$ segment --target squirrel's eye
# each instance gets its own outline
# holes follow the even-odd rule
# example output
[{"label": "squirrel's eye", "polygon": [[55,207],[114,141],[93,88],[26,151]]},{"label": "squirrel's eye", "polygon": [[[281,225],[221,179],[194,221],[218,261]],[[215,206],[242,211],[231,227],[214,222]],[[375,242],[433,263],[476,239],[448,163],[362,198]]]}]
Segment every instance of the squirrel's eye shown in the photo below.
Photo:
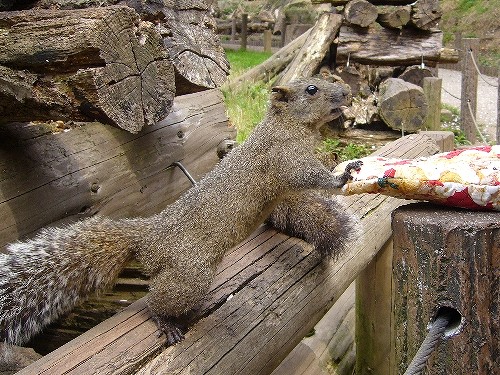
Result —
[{"label": "squirrel's eye", "polygon": [[312,95],[317,94],[315,93],[319,90],[318,89],[317,87],[313,85],[309,85],[306,89],[305,91],[309,94]]}]

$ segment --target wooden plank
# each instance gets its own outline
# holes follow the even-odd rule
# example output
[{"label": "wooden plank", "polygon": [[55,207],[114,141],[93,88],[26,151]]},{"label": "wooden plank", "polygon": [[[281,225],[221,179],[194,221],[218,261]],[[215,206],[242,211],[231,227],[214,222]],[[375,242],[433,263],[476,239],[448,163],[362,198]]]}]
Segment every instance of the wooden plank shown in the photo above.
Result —
[{"label": "wooden plank", "polygon": [[[137,302],[120,314],[108,320],[72,342],[48,355],[22,372],[26,374],[50,373],[93,374],[133,374],[171,373],[187,371],[198,374],[251,374],[271,372],[297,343],[307,334],[351,283],[390,236],[390,211],[402,204],[402,200],[376,195],[362,195],[342,198],[345,204],[362,222],[362,233],[349,247],[353,250],[336,261],[322,259],[310,246],[295,238],[290,238],[273,230],[269,233],[261,232],[229,254],[222,264],[210,291],[193,315],[194,323],[180,344],[165,349],[156,357],[164,340],[156,337],[156,328],[145,311],[143,301]],[[437,152],[437,146],[426,136],[412,135],[381,149],[382,155],[413,157]]]},{"label": "wooden plank", "polygon": [[356,363],[356,374],[388,375],[390,368],[391,340],[391,302],[393,289],[392,284],[392,254],[393,244],[391,238],[373,260],[358,277],[356,281],[356,348],[357,352]]},{"label": "wooden plank", "polygon": [[228,124],[222,95],[218,89],[182,96],[175,99],[172,111],[167,118],[135,135],[100,123],[82,123],[67,131],[63,131],[50,124],[31,124],[20,123],[0,128],[0,166],[2,173],[0,184],[0,243],[2,247],[45,226],[66,223],[99,213],[113,218],[151,215],[160,211],[192,185],[178,168],[169,168],[173,161],[182,161],[195,178],[199,179],[218,162],[216,148],[221,141],[234,137],[235,131]]}]

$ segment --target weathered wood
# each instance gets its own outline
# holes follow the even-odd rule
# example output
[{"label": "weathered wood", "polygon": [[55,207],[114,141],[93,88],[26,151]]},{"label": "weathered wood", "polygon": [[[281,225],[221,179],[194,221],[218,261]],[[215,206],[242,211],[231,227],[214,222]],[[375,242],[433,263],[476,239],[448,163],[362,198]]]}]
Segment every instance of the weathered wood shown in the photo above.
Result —
[{"label": "weathered wood", "polygon": [[264,30],[263,37],[264,52],[271,52],[272,50],[272,31],[268,29],[266,30]]},{"label": "weathered wood", "polygon": [[229,89],[234,90],[241,84],[245,82],[250,83],[260,81],[269,81],[286,68],[286,67],[292,60],[299,50],[301,49],[309,35],[310,31],[307,31],[295,40],[283,47],[262,63],[254,67],[243,74],[229,81],[228,84]]},{"label": "weathered wood", "polygon": [[434,140],[439,148],[440,152],[444,152],[451,151],[455,149],[454,138],[454,133],[450,131],[422,131],[418,133],[428,137]]},{"label": "weathered wood", "polygon": [[426,77],[423,81],[423,89],[427,104],[428,104],[427,116],[426,116],[423,127],[427,130],[439,130],[441,127],[441,99],[442,79],[435,77]]},{"label": "weathered wood", "polygon": [[65,11],[40,10],[0,13],[0,25],[4,31],[0,38],[0,63],[3,67],[0,72],[0,77],[6,84],[0,87],[1,122],[41,120],[70,120],[89,121],[96,120],[115,125],[136,134],[144,125],[151,125],[166,116],[171,107],[175,89],[173,69],[162,45],[161,37],[152,23],[140,22],[137,13],[127,7],[107,7]]},{"label": "weathered wood", "polygon": [[80,123],[69,129],[59,128],[50,124],[29,124],[21,123],[0,127],[0,169],[2,173],[0,184],[0,246],[28,235],[42,227],[57,223],[60,219],[64,222],[72,221],[97,213],[115,218],[149,215],[160,211],[169,203],[175,200],[190,184],[180,170],[168,167],[175,161],[182,161],[197,180],[213,167],[218,160],[216,149],[218,144],[225,139],[234,138],[235,130],[229,127],[221,92],[215,89],[202,93],[177,97],[168,117],[136,135],[98,123]]},{"label": "weathered wood", "polygon": [[[263,374],[271,372],[297,343],[307,334],[352,282],[390,236],[390,211],[402,204],[401,200],[378,195],[361,195],[342,198],[343,203],[362,221],[362,232],[350,247],[352,251],[335,262],[321,258],[301,241],[262,227],[247,240],[228,254],[220,265],[211,290],[193,316],[197,321],[190,329],[181,343],[163,350],[157,357],[164,339],[157,337],[156,325],[150,318],[143,300],[138,301],[117,315],[43,358],[19,374],[60,374],[70,369],[73,374],[126,374],[179,373],[183,371],[199,374]],[[435,153],[438,149],[428,137],[413,135],[385,147],[380,155],[403,157],[413,157]],[[153,356],[157,356],[148,364],[143,363]]]},{"label": "weathered wood", "polygon": [[356,280],[356,329],[355,333],[356,343],[356,375],[388,375],[390,367],[391,341],[391,322],[392,274],[392,261],[393,243],[391,238],[379,252],[369,265],[361,272]]},{"label": "weathered wood", "polygon": [[410,22],[411,16],[411,6],[383,6],[381,7],[377,7],[378,14],[377,21],[379,23],[383,26],[389,28],[401,28],[405,26]]},{"label": "weathered wood", "polygon": [[348,23],[362,27],[366,27],[373,23],[377,18],[378,14],[377,7],[365,0],[352,0],[344,7],[344,18]]},{"label": "weathered wood", "polygon": [[340,14],[328,13],[323,13],[318,19],[316,23],[313,27],[305,42],[292,61],[276,80],[276,85],[287,83],[299,77],[311,77],[319,67],[326,54],[329,50],[331,42],[337,34],[342,22],[342,17]]},{"label": "weathered wood", "polygon": [[[176,89],[176,95],[180,95],[221,87],[225,82],[229,73],[229,64],[216,32],[216,21],[210,13],[210,6],[207,1],[179,1],[171,2],[165,1],[161,3],[161,12],[156,21],[164,39],[164,45],[175,69]],[[153,9],[159,2],[154,0],[147,0]],[[143,15],[144,18],[152,17],[151,11]]]},{"label": "weathered wood", "polygon": [[240,49],[242,50],[246,50],[247,48],[248,25],[248,14],[246,13],[241,14],[242,20],[241,32]]},{"label": "weathered wood", "polygon": [[300,343],[295,347],[270,375],[328,374],[334,370],[336,375],[351,375],[354,365],[353,355],[355,356],[354,340],[355,318],[355,286],[353,282],[339,298],[335,304],[315,326],[312,334],[302,339]]},{"label": "weathered wood", "polygon": [[473,59],[477,60],[479,49],[479,38],[462,38],[462,48],[464,56],[461,87],[461,124],[460,126],[466,137],[473,145],[477,139],[476,133],[477,131],[474,124],[476,116],[477,106],[478,73],[474,65]]},{"label": "weathered wood", "polygon": [[422,59],[427,66],[434,66],[441,60],[442,48],[442,32],[435,30],[423,33],[410,28],[404,28],[400,30],[393,30],[384,28],[377,24],[374,24],[367,28],[363,28],[345,25],[341,27],[339,35],[339,41],[337,51],[337,64],[345,64],[349,55],[352,62],[356,61],[363,64],[382,65],[412,65],[421,64]]},{"label": "weathered wood", "polygon": [[410,205],[397,209],[393,214],[394,252],[393,260],[394,284],[393,307],[394,315],[393,324],[394,334],[392,342],[395,354],[391,370],[393,374],[404,372],[427,333],[428,325],[435,317],[440,308],[447,307],[456,311],[457,315],[448,326],[445,336],[427,362],[425,373],[440,375],[449,374],[464,375],[473,374],[484,375],[497,373],[500,363],[498,352],[500,345],[499,293],[500,289],[500,224],[498,212],[477,212],[441,207],[423,203]]},{"label": "weathered wood", "polygon": [[[182,95],[207,89],[219,87],[224,83],[229,71],[229,66],[219,40],[216,34],[216,23],[211,13],[211,5],[206,1],[185,1],[127,0],[126,5],[135,9],[142,19],[154,23],[157,31],[161,34],[164,40],[164,45],[175,68],[176,89],[176,95]],[[99,6],[104,7],[118,3],[118,0],[37,0],[35,1],[25,1],[17,5],[18,9],[42,8],[47,9],[79,9]]]},{"label": "weathered wood", "polygon": [[437,25],[441,18],[442,14],[442,10],[439,4],[439,0],[418,0],[412,5],[411,10],[411,23],[416,27],[420,29],[428,31],[437,26]]},{"label": "weathered wood", "polygon": [[500,68],[499,70],[497,84],[498,91],[497,94],[497,119],[496,138],[496,143],[499,144],[500,144]]},{"label": "weathered wood", "polygon": [[423,88],[424,78],[429,77],[433,77],[432,71],[428,68],[424,67],[423,69],[421,65],[415,65],[406,68],[404,72],[397,77],[405,81],[419,86]]},{"label": "weathered wood", "polygon": [[428,110],[428,105],[422,88],[397,78],[389,78],[380,85],[378,108],[381,119],[391,128],[395,130],[400,130],[404,132],[414,132],[420,129],[424,123]]}]

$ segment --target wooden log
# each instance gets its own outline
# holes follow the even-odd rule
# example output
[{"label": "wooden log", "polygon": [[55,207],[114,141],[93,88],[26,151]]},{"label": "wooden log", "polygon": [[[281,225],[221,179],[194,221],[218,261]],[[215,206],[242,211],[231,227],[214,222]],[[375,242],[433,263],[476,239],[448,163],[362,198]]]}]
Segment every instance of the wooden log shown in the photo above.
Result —
[{"label": "wooden log", "polygon": [[1,79],[9,83],[0,87],[0,107],[2,111],[1,122],[41,120],[98,120],[120,127],[133,133],[137,132],[145,125],[151,125],[166,116],[171,107],[175,89],[173,68],[163,48],[160,36],[153,25],[147,22],[139,22],[139,16],[129,7],[107,7],[67,11],[63,10],[56,11],[44,10],[0,13],[0,23],[5,31],[0,38],[0,65],[4,66]]},{"label": "wooden log", "polygon": [[416,27],[422,30],[428,31],[436,27],[440,20],[443,12],[439,4],[439,0],[417,0],[411,7],[411,23]]},{"label": "wooden log", "polygon": [[[182,95],[207,89],[219,87],[224,83],[229,71],[229,66],[217,35],[215,18],[211,15],[211,8],[209,3],[205,1],[180,1],[174,2],[150,0],[127,0],[126,5],[135,9],[142,19],[155,23],[156,29],[164,38],[164,45],[175,68],[176,95]],[[17,9],[43,8],[48,9],[77,9],[97,6],[97,1],[63,0],[38,0],[34,1],[25,1],[17,5]],[[112,5],[118,2],[117,0],[99,0],[98,5],[102,7]]]},{"label": "wooden log", "polygon": [[424,67],[423,69],[421,65],[415,65],[406,68],[404,72],[397,77],[398,78],[410,83],[417,85],[423,88],[424,78],[433,77],[432,71],[428,68]]},{"label": "wooden log", "polygon": [[57,124],[31,124],[21,123],[0,127],[0,169],[2,173],[0,184],[0,246],[27,236],[44,226],[68,223],[97,213],[114,218],[150,215],[160,211],[169,203],[173,202],[191,184],[178,168],[168,167],[175,161],[182,161],[195,178],[199,179],[218,162],[217,147],[220,142],[235,136],[235,130],[229,127],[221,92],[215,89],[203,93],[181,96],[176,98],[169,116],[136,135],[98,123],[76,123],[72,129],[66,126],[58,129]]},{"label": "wooden log", "polygon": [[390,128],[404,132],[414,132],[420,129],[424,123],[428,110],[428,105],[422,88],[397,78],[389,78],[380,85],[378,108],[380,117]]},{"label": "wooden log", "polygon": [[394,286],[393,304],[394,318],[392,323],[394,332],[392,343],[394,350],[394,361],[391,366],[392,374],[403,373],[427,334],[428,326],[435,318],[440,309],[445,308],[455,313],[438,347],[432,352],[425,368],[426,374],[454,374],[458,375],[473,374],[493,374],[498,372],[500,339],[500,320],[497,312],[500,308],[499,292],[500,288],[500,224],[497,212],[477,212],[441,207],[421,203],[408,205],[397,209],[393,214],[394,252],[393,260]]},{"label": "wooden log", "polygon": [[378,14],[377,7],[365,0],[352,0],[344,7],[344,18],[348,23],[362,27],[366,27],[373,23],[377,18]]},{"label": "wooden log", "polygon": [[[139,300],[122,312],[26,368],[18,374],[40,374],[46,371],[54,375],[65,373],[70,369],[73,374],[123,374],[180,373],[184,371],[199,374],[255,374],[271,372],[300,340],[306,335],[347,288],[390,236],[390,212],[403,202],[394,198],[377,195],[362,195],[340,199],[362,222],[362,232],[349,248],[353,249],[335,262],[321,258],[301,241],[262,227],[247,240],[228,254],[219,266],[216,277],[209,293],[193,315],[196,322],[189,330],[184,341],[160,352],[164,339],[158,337],[155,323],[150,318],[144,300]],[[435,144],[426,136],[412,135],[385,147],[380,154],[385,156],[412,157],[432,154],[437,151]]]},{"label": "wooden log", "polygon": [[432,130],[436,131],[441,129],[441,99],[442,79],[435,77],[425,77],[423,84],[423,89],[426,100],[428,107],[427,115],[425,119],[423,127],[427,130]]},{"label": "wooden log", "polygon": [[293,59],[297,53],[302,47],[309,36],[310,30],[309,30],[293,41],[282,48],[262,63],[252,68],[243,74],[233,79],[228,82],[228,87],[230,90],[234,90],[238,88],[238,86],[245,82],[250,83],[260,81],[269,81],[286,68],[286,67]]},{"label": "wooden log", "polygon": [[381,27],[380,25],[375,24],[367,28],[363,28],[344,25],[340,29],[336,60],[336,64],[345,64],[349,55],[351,61],[369,65],[383,65],[402,66],[421,64],[422,59],[427,66],[434,66],[441,60],[442,40],[442,32],[435,30],[423,33],[410,28],[404,28],[400,30],[393,30]]},{"label": "wooden log", "polygon": [[377,8],[378,13],[377,22],[387,28],[401,28],[405,26],[410,22],[411,16],[411,6],[382,6]]},{"label": "wooden log", "polygon": [[242,28],[241,32],[240,49],[244,51],[247,49],[247,45],[248,27],[248,14],[246,13],[241,14],[242,20]]},{"label": "wooden log", "polygon": [[[225,82],[229,73],[229,64],[217,34],[215,20],[210,13],[210,5],[205,1],[176,1],[174,2],[160,2],[161,13],[155,19],[163,37],[163,43],[174,66],[176,85],[176,95],[181,95],[221,87]],[[140,13],[146,19],[154,17],[154,12],[145,10]],[[152,0],[146,0],[153,10],[158,6],[158,1]]]},{"label": "wooden log", "polygon": [[304,338],[287,356],[271,374],[272,375],[317,374],[331,373],[333,369],[337,375],[345,375],[352,374],[354,363],[352,353],[355,357],[354,339],[355,319],[355,286],[353,282],[339,298],[334,305],[316,325],[311,334]]},{"label": "wooden log", "polygon": [[331,42],[337,34],[342,22],[342,17],[340,14],[328,13],[323,13],[318,19],[301,48],[292,61],[276,80],[275,85],[287,83],[299,77],[310,77],[318,70],[320,65],[326,54],[329,50]]},{"label": "wooden log", "polygon": [[460,126],[466,137],[473,145],[477,139],[477,131],[475,126],[477,106],[478,73],[475,67],[473,60],[477,61],[479,49],[479,38],[462,38],[462,48],[464,56],[461,87],[461,124]]}]

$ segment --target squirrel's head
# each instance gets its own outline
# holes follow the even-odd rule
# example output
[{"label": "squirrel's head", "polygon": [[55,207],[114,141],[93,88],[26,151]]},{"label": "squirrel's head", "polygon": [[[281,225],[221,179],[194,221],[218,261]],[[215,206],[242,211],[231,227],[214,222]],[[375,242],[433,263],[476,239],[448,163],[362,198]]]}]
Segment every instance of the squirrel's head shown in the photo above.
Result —
[{"label": "squirrel's head", "polygon": [[286,117],[290,116],[290,120],[298,120],[303,124],[318,126],[330,121],[338,117],[342,114],[342,108],[350,105],[352,100],[351,93],[349,86],[344,83],[338,82],[331,83],[319,78],[307,78],[293,81],[283,86],[272,87],[270,108],[276,115]]}]

